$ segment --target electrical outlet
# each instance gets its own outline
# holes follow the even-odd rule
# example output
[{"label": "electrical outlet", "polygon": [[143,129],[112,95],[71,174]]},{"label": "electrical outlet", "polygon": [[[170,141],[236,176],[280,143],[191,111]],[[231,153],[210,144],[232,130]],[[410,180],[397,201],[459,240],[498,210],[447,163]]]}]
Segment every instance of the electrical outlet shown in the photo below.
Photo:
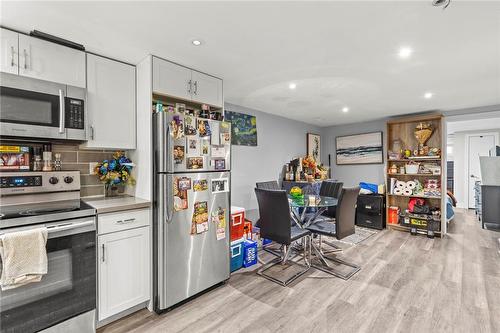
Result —
[{"label": "electrical outlet", "polygon": [[89,174],[91,175],[95,175],[95,171],[94,173],[95,168],[98,163],[96,162],[90,162],[89,165]]}]

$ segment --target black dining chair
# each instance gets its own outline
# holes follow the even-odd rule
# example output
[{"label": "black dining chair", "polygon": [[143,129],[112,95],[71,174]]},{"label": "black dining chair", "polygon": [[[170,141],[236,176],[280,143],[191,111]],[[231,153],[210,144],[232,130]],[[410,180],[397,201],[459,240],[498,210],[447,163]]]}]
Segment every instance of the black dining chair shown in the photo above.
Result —
[{"label": "black dining chair", "polygon": [[275,180],[273,181],[257,182],[256,184],[256,188],[260,189],[275,190],[281,190],[278,181]]},{"label": "black dining chair", "polygon": [[[255,191],[259,207],[260,221],[260,233],[261,237],[271,240],[281,245],[280,253],[279,257],[274,259],[260,268],[257,273],[266,278],[283,286],[287,286],[293,281],[308,271],[310,267],[310,238],[311,232],[306,229],[291,225],[291,220],[290,209],[286,191],[282,190],[268,190],[256,188]],[[285,280],[281,280],[266,273],[268,269],[278,264],[285,265],[289,262],[295,265],[301,266],[304,268]],[[304,249],[303,253],[304,265],[288,260],[292,251],[291,243],[302,240]],[[309,253],[309,261],[306,254]]]},{"label": "black dining chair", "polygon": [[[327,255],[323,252],[322,245],[321,236],[326,236],[335,237],[338,241],[355,233],[356,204],[359,193],[359,186],[352,188],[343,188],[338,199],[335,223],[327,221],[319,221],[307,227],[313,234],[319,236],[319,246],[312,244],[312,247],[320,264],[313,264],[314,267],[332,275],[339,277],[345,280],[348,279],[360,270],[360,267],[356,265],[337,258],[335,254],[343,250],[337,246],[334,255]],[[347,266],[351,268],[347,273],[343,273],[333,268],[328,262],[329,261],[336,263],[334,264]]]},{"label": "black dining chair", "polygon": [[[332,181],[330,180],[326,180],[321,183],[319,194],[320,196],[324,196],[331,197],[338,199],[340,195],[343,186],[343,182]],[[328,207],[327,211],[326,211],[321,215],[323,216],[331,218],[335,218],[336,214],[336,208],[335,206],[333,207]]]}]

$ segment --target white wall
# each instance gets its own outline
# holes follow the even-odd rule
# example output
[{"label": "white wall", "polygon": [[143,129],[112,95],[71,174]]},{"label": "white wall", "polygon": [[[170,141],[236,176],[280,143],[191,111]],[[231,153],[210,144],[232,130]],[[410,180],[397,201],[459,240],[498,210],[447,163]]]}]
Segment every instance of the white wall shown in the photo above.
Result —
[{"label": "white wall", "polygon": [[280,180],[280,174],[284,164],[295,158],[306,154],[306,133],[313,133],[322,134],[319,127],[288,119],[229,103],[225,103],[225,110],[248,114],[256,116],[257,124],[257,146],[253,147],[232,145],[231,196],[232,205],[243,207],[250,211],[258,208],[254,190],[256,182],[275,180]]},{"label": "white wall", "polygon": [[387,150],[385,146],[386,136],[386,119],[381,120],[359,123],[329,127],[323,129],[322,142],[322,160],[327,166],[328,162],[328,153],[331,157],[332,175],[331,179],[336,179],[344,183],[344,186],[349,187],[358,185],[360,181],[380,184],[384,184],[384,164],[347,165],[337,165],[335,162],[335,138],[338,136],[352,135],[379,131],[383,131],[384,153],[384,162],[385,162]]}]

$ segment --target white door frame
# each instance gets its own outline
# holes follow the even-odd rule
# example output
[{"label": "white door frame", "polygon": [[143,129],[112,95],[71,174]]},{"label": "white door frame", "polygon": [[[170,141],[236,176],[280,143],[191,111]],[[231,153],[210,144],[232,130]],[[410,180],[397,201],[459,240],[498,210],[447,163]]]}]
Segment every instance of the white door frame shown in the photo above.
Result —
[{"label": "white door frame", "polygon": [[494,137],[494,144],[497,145],[499,144],[499,133],[497,132],[474,132],[476,133],[471,133],[465,134],[465,150],[466,172],[466,176],[464,179],[464,189],[466,193],[465,199],[466,209],[470,209],[469,204],[469,200],[470,192],[469,187],[470,171],[469,173],[470,167],[469,150],[470,141],[470,137],[475,136],[480,136],[493,135]]}]

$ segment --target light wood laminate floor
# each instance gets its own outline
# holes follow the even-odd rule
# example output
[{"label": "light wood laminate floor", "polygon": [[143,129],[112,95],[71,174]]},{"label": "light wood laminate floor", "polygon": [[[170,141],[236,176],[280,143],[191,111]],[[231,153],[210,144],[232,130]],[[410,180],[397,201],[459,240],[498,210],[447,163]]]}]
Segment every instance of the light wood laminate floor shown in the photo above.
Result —
[{"label": "light wood laminate floor", "polygon": [[500,332],[500,255],[498,251],[498,240],[500,233],[482,230],[471,212],[458,211],[446,238],[432,240],[422,236],[412,236],[408,233],[386,230],[345,251],[344,257],[361,265],[363,269],[348,281],[330,277],[316,271],[308,274],[290,287],[285,288],[258,276],[253,272],[244,272],[233,275],[227,284],[201,296],[167,313],[159,315],[143,310],[100,329],[98,333],[139,332],[377,332]]}]

